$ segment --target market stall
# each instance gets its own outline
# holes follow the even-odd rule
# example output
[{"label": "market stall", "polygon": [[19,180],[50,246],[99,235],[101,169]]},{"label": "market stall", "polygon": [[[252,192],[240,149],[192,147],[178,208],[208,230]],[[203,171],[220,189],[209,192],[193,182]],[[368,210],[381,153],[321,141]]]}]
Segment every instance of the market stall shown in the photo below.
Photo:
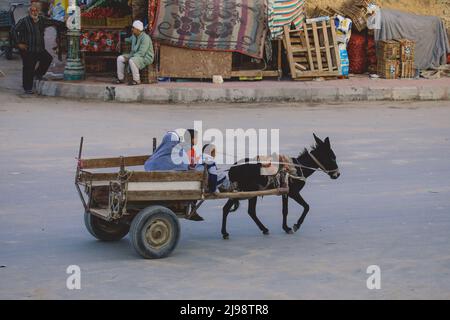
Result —
[{"label": "market stall", "polygon": [[131,8],[128,4],[128,0],[112,0],[108,1],[104,0],[91,1],[81,6],[81,26],[80,49],[87,74],[109,74],[114,73],[116,66],[116,58],[124,49],[124,39],[130,35],[130,27],[132,23]]},{"label": "market stall", "polygon": [[[193,0],[79,0],[81,11],[81,28],[80,43],[81,59],[88,74],[101,75],[113,75],[116,70],[116,59],[119,54],[129,52],[129,47],[124,39],[130,35],[130,26],[134,20],[141,20],[151,36],[155,52],[155,63],[143,70],[143,74],[154,81],[159,78],[212,79],[215,75],[227,79],[251,80],[284,76],[299,80],[348,78],[349,73],[359,74],[368,73],[389,79],[417,77],[416,70],[443,64],[449,49],[445,27],[439,17],[423,17],[385,10],[376,5],[373,0],[348,0],[338,7],[319,7],[305,12],[306,0],[232,0]],[[420,62],[426,58],[433,59],[433,63],[426,65]],[[61,11],[55,6],[54,16]],[[54,0],[64,6],[64,0]]]}]

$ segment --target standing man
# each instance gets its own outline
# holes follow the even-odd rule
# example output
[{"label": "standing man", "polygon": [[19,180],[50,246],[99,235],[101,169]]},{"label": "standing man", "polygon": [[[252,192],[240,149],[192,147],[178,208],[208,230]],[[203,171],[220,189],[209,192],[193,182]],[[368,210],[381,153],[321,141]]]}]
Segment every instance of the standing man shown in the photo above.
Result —
[{"label": "standing man", "polygon": [[[136,85],[140,84],[140,77],[139,70],[143,69],[147,66],[153,63],[154,53],[152,42],[150,36],[145,33],[143,23],[138,20],[133,22],[132,28],[131,45],[131,50],[130,54],[120,55],[117,59],[117,77],[116,84],[124,83],[125,76],[124,72],[126,64],[128,63],[132,73],[133,80],[128,85]],[[130,38],[126,39],[129,41]]]},{"label": "standing man", "polygon": [[[23,87],[26,94],[32,94],[33,83],[33,79],[42,80],[48,69],[53,59],[51,55],[46,51],[45,46],[44,34],[47,27],[52,26],[59,28],[64,28],[65,26],[64,22],[49,19],[39,15],[39,11],[38,8],[32,5],[29,9],[29,15],[19,20],[15,28],[15,32],[16,42],[21,54],[23,63]],[[38,68],[36,70],[36,64],[39,64]]]}]

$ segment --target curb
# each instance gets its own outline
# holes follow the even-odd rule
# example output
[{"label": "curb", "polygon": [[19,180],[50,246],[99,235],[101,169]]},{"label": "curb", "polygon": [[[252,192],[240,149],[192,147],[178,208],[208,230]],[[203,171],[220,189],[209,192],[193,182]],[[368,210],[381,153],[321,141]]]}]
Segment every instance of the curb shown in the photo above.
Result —
[{"label": "curb", "polygon": [[169,87],[155,85],[130,87],[99,84],[84,85],[64,82],[39,81],[35,83],[36,90],[39,95],[47,96],[108,101],[154,103],[158,104],[165,103],[254,103],[277,102],[336,102],[371,101],[450,101],[450,85],[430,86],[375,87],[365,86],[358,87],[354,86],[340,87],[331,86],[327,87],[282,87],[271,90],[269,87],[253,88],[221,87],[223,88]]}]

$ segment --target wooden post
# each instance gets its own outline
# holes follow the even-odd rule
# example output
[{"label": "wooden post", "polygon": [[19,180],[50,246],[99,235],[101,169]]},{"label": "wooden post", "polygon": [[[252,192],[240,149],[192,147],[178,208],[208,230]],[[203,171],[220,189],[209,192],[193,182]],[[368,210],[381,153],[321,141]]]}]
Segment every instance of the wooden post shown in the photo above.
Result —
[{"label": "wooden post", "polygon": [[281,40],[277,40],[278,46],[277,64],[278,73],[279,73],[278,79],[281,79],[282,75],[282,44]]},{"label": "wooden post", "polygon": [[318,66],[318,72],[323,71],[322,64],[322,59],[320,45],[317,29],[317,25],[316,22],[312,22],[313,37],[315,45],[316,58]]}]

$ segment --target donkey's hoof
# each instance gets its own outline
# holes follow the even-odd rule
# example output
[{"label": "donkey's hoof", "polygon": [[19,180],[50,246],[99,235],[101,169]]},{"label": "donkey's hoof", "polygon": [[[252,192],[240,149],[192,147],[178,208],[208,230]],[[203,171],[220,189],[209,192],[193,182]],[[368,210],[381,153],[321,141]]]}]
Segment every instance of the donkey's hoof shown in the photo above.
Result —
[{"label": "donkey's hoof", "polygon": [[297,232],[299,230],[300,226],[296,224],[293,226],[294,233],[295,232]]},{"label": "donkey's hoof", "polygon": [[229,234],[227,233],[225,234],[223,234],[223,238],[224,240],[228,240],[229,238]]},{"label": "donkey's hoof", "polygon": [[288,234],[294,234],[294,231],[290,228],[286,229],[285,228],[285,232]]},{"label": "donkey's hoof", "polygon": [[263,233],[263,235],[269,235],[269,230],[264,230]]}]

